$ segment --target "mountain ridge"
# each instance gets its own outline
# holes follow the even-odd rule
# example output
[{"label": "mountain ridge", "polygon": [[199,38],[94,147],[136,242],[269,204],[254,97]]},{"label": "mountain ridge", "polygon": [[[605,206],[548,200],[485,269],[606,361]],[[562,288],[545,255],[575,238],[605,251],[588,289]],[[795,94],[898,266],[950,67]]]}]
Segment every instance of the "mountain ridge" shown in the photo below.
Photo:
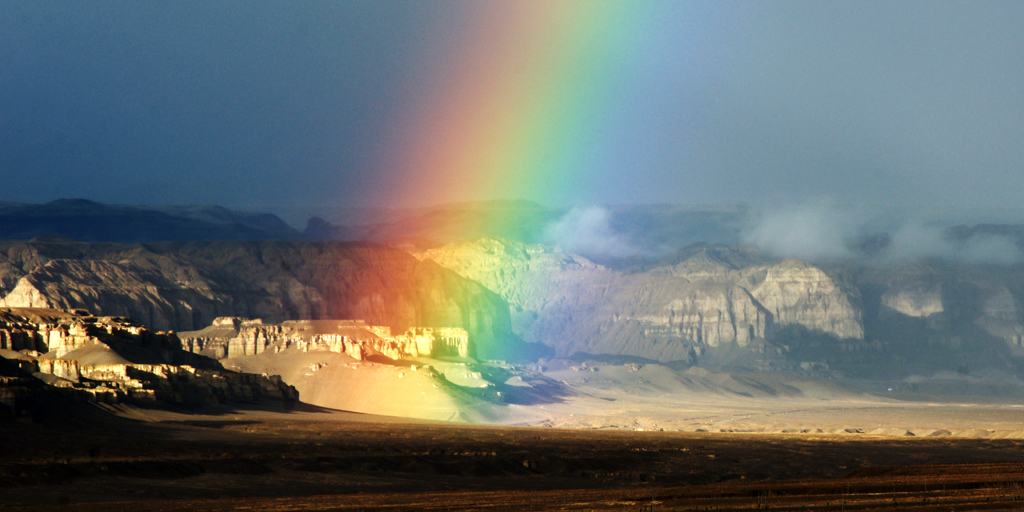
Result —
[{"label": "mountain ridge", "polygon": [[233,211],[217,206],[148,206],[110,205],[83,199],[61,199],[41,204],[11,203],[0,204],[0,240],[25,240],[34,238],[59,236],[78,241],[140,243],[193,240],[300,240],[304,236],[275,215]]},{"label": "mountain ridge", "polygon": [[155,329],[194,330],[208,326],[216,317],[235,316],[274,321],[323,318],[360,319],[375,325],[387,325],[400,332],[410,327],[464,327],[472,335],[480,356],[496,357],[514,356],[518,340],[512,335],[507,304],[493,292],[432,262],[421,262],[402,251],[367,242],[165,242],[153,244],[126,244],[52,243],[48,242],[0,242],[0,305],[89,309],[103,315],[129,316]]},{"label": "mountain ridge", "polygon": [[805,261],[764,256],[752,248],[696,244],[644,269],[614,270],[546,246],[499,239],[480,239],[414,252],[418,258],[431,259],[494,290],[511,304],[514,331],[528,341],[549,344],[559,356],[626,357],[719,367],[736,365],[759,371],[818,371],[833,375],[864,375],[887,379],[917,378],[941,372],[994,371],[1021,374],[1024,367],[1023,280],[1015,266],[940,261],[884,265],[851,262],[816,265]]}]

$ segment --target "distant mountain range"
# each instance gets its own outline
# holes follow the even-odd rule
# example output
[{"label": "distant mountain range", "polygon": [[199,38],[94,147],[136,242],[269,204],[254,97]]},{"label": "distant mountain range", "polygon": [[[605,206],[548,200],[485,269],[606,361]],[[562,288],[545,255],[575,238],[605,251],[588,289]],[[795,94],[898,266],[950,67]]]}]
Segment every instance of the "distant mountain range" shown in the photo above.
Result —
[{"label": "distant mountain range", "polygon": [[498,239],[483,239],[453,243],[415,253],[416,258],[431,260],[494,291],[509,303],[513,331],[526,342],[543,343],[563,357],[595,357],[608,362],[649,362],[774,372],[806,372],[821,376],[888,381],[887,387],[940,394],[963,391],[969,383],[997,395],[1001,385],[1021,389],[1024,364],[1024,276],[1019,265],[931,261],[886,264],[849,261],[824,265],[767,256],[750,247],[695,244],[644,268],[614,270],[550,247]]},{"label": "distant mountain range", "polygon": [[[345,218],[350,224],[336,224],[318,217],[310,217],[304,230],[295,229],[276,215],[238,211],[209,205],[167,206],[109,205],[82,199],[62,199],[43,204],[0,203],[0,240],[26,240],[44,237],[57,237],[84,242],[147,243],[169,241],[374,241],[405,249],[420,250],[456,241],[488,237],[497,237],[531,243],[550,242],[546,229],[570,212],[569,208],[550,208],[528,201],[501,201],[454,203],[425,208],[387,210],[367,208],[366,215],[356,215],[353,208]],[[609,228],[644,253],[662,255],[696,242],[732,244],[737,242],[745,211],[742,207],[694,207],[674,205],[612,205],[600,207],[609,214]],[[622,263],[592,254],[584,254],[598,262],[615,266]]]},{"label": "distant mountain range", "polygon": [[[490,237],[514,240],[526,243],[557,243],[548,229],[571,215],[573,208],[551,208],[528,201],[493,201],[443,204],[428,208],[407,210],[404,216],[367,224],[337,225],[320,218],[311,218],[304,233],[311,240],[370,240],[409,250],[423,250],[446,243]],[[659,204],[638,205],[602,205],[596,208],[607,214],[605,227],[620,241],[631,246],[631,254],[597,254],[571,247],[596,262],[615,267],[633,266],[695,243],[736,244],[740,239],[740,232],[747,217],[746,207],[741,205],[697,206]]]},{"label": "distant mountain range", "polygon": [[[610,268],[637,271],[685,256],[675,252],[699,243],[730,246],[745,242],[743,234],[755,224],[757,215],[742,205],[713,205],[693,206],[658,204],[597,206],[582,209],[601,212],[600,230],[580,219],[569,221],[580,209],[545,206],[525,200],[451,203],[424,208],[346,208],[343,215],[327,218],[309,217],[304,230],[296,229],[274,214],[233,210],[213,205],[110,205],[82,199],[62,199],[43,204],[0,202],[0,240],[25,240],[54,237],[83,242],[148,243],[170,241],[371,241],[414,252],[435,248],[448,243],[485,238],[500,238],[530,244],[556,245]],[[877,260],[886,265],[905,255],[908,241],[929,249],[911,256],[954,260],[1012,262],[1024,251],[1024,224],[986,224],[951,226],[945,228],[937,227],[930,231],[898,233],[898,227],[855,235],[844,241],[849,257]],[[604,251],[609,237],[616,243],[629,247],[624,251]]]},{"label": "distant mountain range", "polygon": [[531,359],[540,354],[766,371],[792,371],[889,381],[895,389],[932,389],[922,379],[938,376],[956,385],[969,381],[989,386],[1024,385],[1024,265],[1015,257],[1024,241],[1024,226],[983,224],[935,231],[940,249],[901,259],[891,254],[906,235],[885,233],[861,239],[850,257],[822,261],[789,259],[736,243],[746,212],[740,207],[704,208],[658,205],[602,207],[606,233],[641,248],[673,248],[640,261],[600,261],[575,251],[540,242],[548,228],[572,213],[527,202],[462,203],[415,210],[371,224],[339,226],[314,218],[304,232],[290,227],[274,215],[238,212],[212,206],[113,206],[79,200],[62,200],[42,205],[0,204],[0,237],[18,240],[0,243],[0,307],[84,308],[100,315],[124,315],[155,329],[196,330],[220,316],[262,318],[273,323],[289,319],[357,319],[402,330],[414,325],[465,327],[482,357]]},{"label": "distant mountain range", "polygon": [[207,327],[216,317],[233,316],[279,322],[290,319],[361,319],[372,325],[386,325],[401,333],[411,327],[463,327],[470,333],[477,355],[494,359],[521,352],[510,326],[508,305],[493,292],[434,263],[420,261],[404,251],[368,242],[256,242],[228,241],[170,242],[145,244],[87,243],[47,239],[43,240],[0,242],[0,307],[31,307],[87,310],[102,316],[125,316],[156,330],[192,331]]},{"label": "distant mountain range", "polygon": [[60,237],[83,242],[120,242],[143,243],[165,241],[264,240],[297,240],[303,238],[303,234],[272,214],[233,211],[217,206],[134,206],[108,205],[82,199],[62,199],[43,204],[0,203],[0,239],[13,240],[24,240],[42,237]]}]

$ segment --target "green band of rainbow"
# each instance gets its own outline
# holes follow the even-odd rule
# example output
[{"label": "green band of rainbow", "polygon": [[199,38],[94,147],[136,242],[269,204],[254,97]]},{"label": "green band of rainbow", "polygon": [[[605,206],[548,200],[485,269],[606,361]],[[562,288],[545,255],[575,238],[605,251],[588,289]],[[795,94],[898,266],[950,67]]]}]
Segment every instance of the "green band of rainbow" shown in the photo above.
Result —
[{"label": "green band of rainbow", "polygon": [[419,105],[414,106],[407,119],[394,123],[402,128],[389,150],[394,150],[386,165],[393,166],[403,178],[393,198],[428,205],[451,201],[499,199],[572,200],[572,190],[602,156],[601,128],[610,122],[608,105],[628,79],[629,59],[644,37],[638,23],[646,1],[518,1],[503,2],[481,2],[473,4],[469,31],[455,35],[448,54]]}]

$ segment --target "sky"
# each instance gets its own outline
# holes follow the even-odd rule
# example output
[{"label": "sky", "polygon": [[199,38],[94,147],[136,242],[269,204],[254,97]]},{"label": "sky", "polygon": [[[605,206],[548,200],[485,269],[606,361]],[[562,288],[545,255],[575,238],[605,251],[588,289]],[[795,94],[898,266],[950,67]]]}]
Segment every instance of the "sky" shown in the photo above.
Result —
[{"label": "sky", "polygon": [[42,202],[73,197],[118,204],[210,204],[260,211],[331,207],[408,207],[460,201],[525,199],[551,206],[640,203],[785,205],[825,201],[877,209],[1017,208],[1024,184],[1024,3],[923,1],[833,2],[538,1],[200,1],[150,2],[0,1],[0,201]]}]

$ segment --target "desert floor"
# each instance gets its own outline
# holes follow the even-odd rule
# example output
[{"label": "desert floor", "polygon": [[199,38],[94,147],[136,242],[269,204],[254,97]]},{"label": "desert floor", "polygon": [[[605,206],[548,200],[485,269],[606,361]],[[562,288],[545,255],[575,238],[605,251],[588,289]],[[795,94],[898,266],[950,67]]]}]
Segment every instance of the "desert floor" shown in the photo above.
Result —
[{"label": "desert floor", "polygon": [[[302,404],[288,412],[270,405],[259,408],[176,411],[121,407],[72,421],[62,421],[60,415],[35,422],[20,420],[0,423],[0,508],[14,510],[556,510],[777,510],[958,510],[1023,508],[1024,440],[1019,440],[1021,410],[1011,404],[904,403],[867,397],[821,400],[806,397],[734,402],[728,407],[706,403],[676,414],[692,424],[718,427],[714,432],[638,431],[640,423],[604,428],[628,418],[664,417],[640,405],[608,410],[610,421],[595,421],[599,411],[581,411],[575,428],[447,423],[342,412]],[[614,404],[608,397],[588,397]]]}]

